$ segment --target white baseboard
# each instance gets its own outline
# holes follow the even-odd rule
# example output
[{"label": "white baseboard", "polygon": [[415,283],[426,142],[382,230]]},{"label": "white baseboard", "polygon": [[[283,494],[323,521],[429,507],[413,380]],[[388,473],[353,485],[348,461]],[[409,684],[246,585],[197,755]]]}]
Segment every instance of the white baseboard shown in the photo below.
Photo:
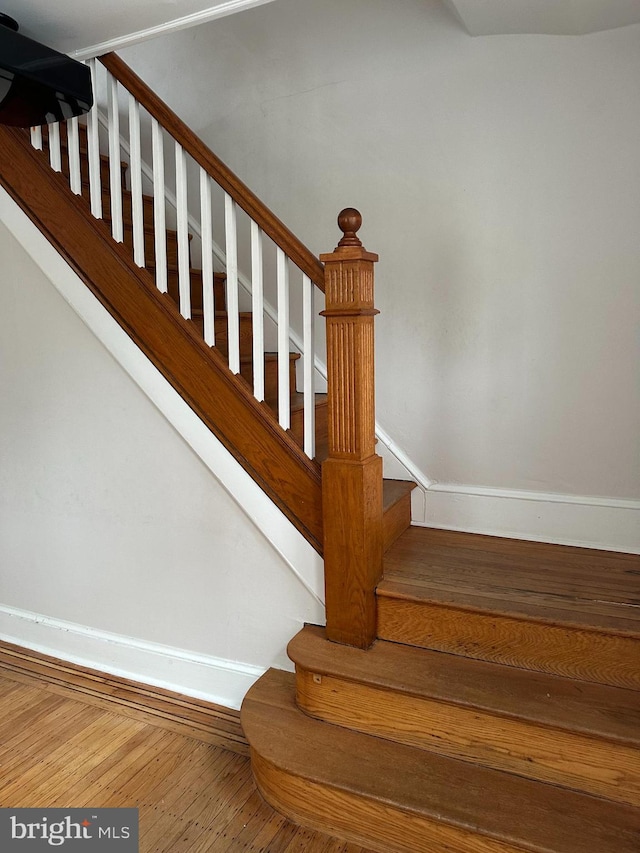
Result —
[{"label": "white baseboard", "polygon": [[483,534],[631,553],[640,553],[640,501],[588,496],[581,496],[437,483],[423,491],[415,489],[412,511],[414,525],[479,533]]},{"label": "white baseboard", "polygon": [[246,692],[264,672],[262,668],[103,631],[0,604],[0,640],[11,643],[85,667],[208,701],[226,707],[238,709]]}]

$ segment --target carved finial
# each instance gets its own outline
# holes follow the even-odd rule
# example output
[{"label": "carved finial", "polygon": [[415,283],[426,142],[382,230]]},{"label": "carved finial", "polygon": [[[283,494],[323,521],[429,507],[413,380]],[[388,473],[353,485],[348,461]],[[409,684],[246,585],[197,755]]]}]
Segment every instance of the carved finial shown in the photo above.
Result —
[{"label": "carved finial", "polygon": [[362,217],[359,211],[353,208],[347,208],[342,210],[338,216],[338,225],[343,234],[343,236],[338,245],[338,248],[354,246],[358,247],[363,246],[356,233],[360,228],[362,223]]}]

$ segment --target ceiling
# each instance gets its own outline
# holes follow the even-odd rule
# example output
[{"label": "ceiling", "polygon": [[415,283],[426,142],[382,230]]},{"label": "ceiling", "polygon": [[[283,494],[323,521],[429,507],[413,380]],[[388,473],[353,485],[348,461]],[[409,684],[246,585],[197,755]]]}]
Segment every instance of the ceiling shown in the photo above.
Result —
[{"label": "ceiling", "polygon": [[[20,24],[22,33],[63,52],[84,57],[125,46],[160,33],[192,26],[272,1],[268,0],[107,0],[0,0],[0,11],[14,17]],[[525,33],[539,33],[561,35],[576,35],[640,23],[640,0],[443,0],[471,36]]]},{"label": "ceiling", "polygon": [[470,35],[526,34],[579,35],[640,23],[640,0],[445,0],[456,13]]},{"label": "ceiling", "polygon": [[21,34],[42,42],[59,51],[83,58],[112,50],[170,30],[189,27],[272,1],[268,0],[54,0],[0,0],[0,11],[11,16],[19,23]]}]

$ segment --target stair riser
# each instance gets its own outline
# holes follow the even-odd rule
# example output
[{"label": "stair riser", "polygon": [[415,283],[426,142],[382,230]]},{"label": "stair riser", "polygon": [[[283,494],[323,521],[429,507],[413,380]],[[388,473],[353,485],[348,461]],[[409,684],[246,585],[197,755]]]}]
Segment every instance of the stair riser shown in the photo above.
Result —
[{"label": "stair riser", "polygon": [[[153,197],[145,195],[143,195],[143,219],[145,228],[154,229],[154,206]],[[130,193],[123,191],[122,205],[124,222],[132,223],[131,200]],[[105,219],[111,219],[111,206],[110,193],[107,185],[103,185],[103,215]]]},{"label": "stair riser", "polygon": [[[80,148],[81,152],[86,152],[88,147],[88,129],[85,123],[78,122],[78,132]],[[64,151],[67,147],[68,130],[67,123],[63,121],[58,124],[61,147]],[[48,144],[49,128],[46,124],[42,129],[44,147],[46,148]]]},{"label": "stair riser", "polygon": [[326,785],[288,773],[274,766],[252,750],[251,754],[252,768],[257,786],[266,801],[289,819],[311,828],[332,834],[383,853],[436,853],[440,851],[451,853],[523,853],[525,848],[500,840],[478,835],[459,827],[429,820],[422,816],[361,795]]},{"label": "stair riser", "polygon": [[[239,318],[239,336],[240,358],[251,358],[253,350],[253,341],[252,337],[253,333],[252,319],[251,315],[241,314]],[[225,357],[228,357],[228,325],[226,317],[222,318],[216,318],[215,323],[216,347],[222,352]]]},{"label": "stair riser", "polygon": [[[175,294],[172,294],[177,302],[177,289],[178,251],[177,236],[175,231],[167,230],[165,243],[168,280],[171,292],[171,286],[173,282]],[[155,233],[153,228],[145,227],[143,232],[144,238],[144,252],[145,266],[149,268],[154,272],[156,259],[155,246]],[[133,253],[133,225],[125,220],[123,224],[123,244]],[[110,213],[103,208],[103,219],[111,230],[111,222]],[[201,307],[203,296],[196,294],[196,299],[200,299],[197,305],[192,301],[192,307]],[[192,292],[196,289],[192,285]]]},{"label": "stair riser", "polygon": [[[100,158],[101,164],[100,172],[101,188],[104,194],[106,194],[110,185],[110,171],[109,158],[102,154]],[[89,181],[89,165],[87,159],[81,157],[80,164],[81,179],[83,186],[83,195],[88,195]],[[120,164],[120,172],[121,184],[124,188],[126,174],[129,166],[124,162]],[[68,176],[69,171],[68,163],[64,157],[63,162],[63,173]]]},{"label": "stair riser", "polygon": [[[110,167],[108,155],[100,155],[100,179],[103,196],[109,192],[110,182]],[[89,197],[89,164],[86,154],[81,153],[80,160],[80,169],[83,197]],[[61,151],[61,172],[68,180],[70,175],[70,167],[67,150],[64,146]],[[120,174],[122,185],[124,188],[128,164],[125,162],[120,162]],[[43,149],[48,157],[48,149],[45,142]]]},{"label": "stair riser", "polygon": [[[143,203],[145,261],[153,265],[155,261],[155,246],[153,204],[153,198],[145,197]],[[101,155],[102,218],[111,226],[110,175],[108,157]],[[124,244],[132,250],[133,244],[133,230],[130,194],[125,193],[123,200],[123,228]],[[175,231],[167,230],[166,244],[167,248],[167,264],[170,269],[177,270],[178,262],[177,236]],[[81,159],[82,198],[90,199],[88,162],[84,155]],[[66,148],[63,148],[62,172],[68,179],[69,171]],[[121,166],[121,179],[124,188],[127,166],[124,162]]]},{"label": "stair riser", "polygon": [[634,637],[543,623],[497,614],[485,614],[465,609],[383,596],[378,596],[378,638],[386,640],[547,673],[608,685],[640,690],[640,668],[636,663],[640,658],[640,640]]},{"label": "stair riser", "polygon": [[[143,228],[152,235],[155,232],[153,206],[153,201],[151,197],[143,196]],[[127,194],[123,195],[122,206],[123,225],[125,229],[132,230],[133,217],[130,196]],[[110,221],[111,219],[111,207],[109,190],[103,187],[103,218]],[[169,230],[168,232],[175,241],[176,235],[175,230]]]},{"label": "stair riser", "polygon": [[399,537],[411,524],[411,495],[409,492],[400,500],[395,503],[390,509],[384,513],[383,520],[383,543],[384,551],[388,550],[391,546]]},{"label": "stair riser", "polygon": [[[169,269],[177,270],[178,264],[178,251],[177,240],[175,232],[167,231],[166,240],[166,253],[167,265]],[[155,267],[155,236],[153,232],[145,229],[144,234],[144,241],[145,263]],[[125,224],[123,229],[124,245],[133,251],[133,227]]]},{"label": "stair riser", "polygon": [[[83,184],[82,196],[89,197],[89,174],[87,129],[85,125],[79,125],[79,148],[81,179]],[[70,173],[69,154],[66,123],[62,122],[59,125],[62,172],[68,178]],[[107,195],[110,184],[110,160],[108,154],[100,154],[100,164],[101,186],[103,190],[103,195]],[[43,149],[48,155],[49,151],[48,129],[43,129]],[[122,186],[124,187],[125,178],[128,167],[127,163],[121,161],[120,167]]]},{"label": "stair riser", "polygon": [[619,802],[640,806],[640,765],[637,751],[627,746],[502,716],[474,708],[465,708],[429,698],[417,697],[343,679],[309,672],[296,667],[296,696],[299,709],[317,719],[402,743],[538,780],[589,793]]},{"label": "stair riser", "polygon": [[[274,408],[277,404],[278,394],[278,364],[277,359],[265,359],[265,372],[264,376],[265,392],[265,401]],[[245,362],[241,367],[241,374],[246,381],[253,387],[253,366],[252,362]],[[296,378],[295,359],[291,358],[289,364],[289,386],[291,391],[295,391],[296,385]]]},{"label": "stair riser", "polygon": [[[154,275],[155,257],[155,242],[153,220],[153,197],[143,196],[145,263]],[[178,263],[177,233],[168,229],[167,237],[168,293],[179,304],[179,291],[177,271]],[[109,158],[101,154],[101,175],[103,218],[110,224],[111,215]],[[267,361],[265,365],[265,398],[273,406],[277,404],[278,392],[277,362]],[[130,193],[125,191],[123,198],[124,245],[133,250],[133,234]],[[241,318],[240,341],[240,357],[246,359],[252,356],[252,326]],[[216,320],[216,345],[224,355],[228,357],[228,335],[226,323]],[[191,308],[201,310],[203,305],[201,278],[191,281]],[[89,198],[89,182],[88,162],[85,151],[81,153],[82,196]],[[250,363],[245,362],[241,367],[241,374],[249,384],[253,386],[253,370]],[[63,173],[68,176],[69,168],[66,140],[63,135],[62,142]],[[222,288],[216,287],[216,310],[223,310],[226,302]],[[292,426],[296,438],[301,444],[303,435],[302,427],[294,415],[292,419]],[[296,376],[295,363],[292,359],[290,366],[290,387],[293,392],[296,388]],[[123,163],[121,167],[122,184],[124,191],[127,165]]]},{"label": "stair riser", "polygon": [[[191,303],[192,309],[203,310],[203,287],[201,270],[190,270],[191,298]],[[215,311],[225,311],[226,299],[224,281],[224,276],[217,273],[214,282]],[[179,284],[177,270],[168,268],[168,291],[173,300],[178,304]]]},{"label": "stair riser", "polygon": [[[315,410],[315,422],[316,446],[327,434],[327,404],[325,403],[316,405]],[[300,409],[292,413],[290,430],[297,443],[302,447],[304,443],[304,410]]]},{"label": "stair riser", "polygon": [[[145,230],[145,254],[148,259],[155,257],[154,236],[154,202],[152,196],[143,195],[143,218]],[[126,190],[126,175],[129,165],[125,162],[121,162],[120,167],[121,176],[123,219],[126,245],[132,245],[132,204],[130,191]],[[104,220],[111,221],[110,172],[110,163],[108,155],[102,154],[100,158],[100,172],[102,196],[102,213]],[[82,186],[82,196],[88,200],[90,196],[89,183],[89,168],[86,150],[86,128],[81,128],[80,166]],[[70,172],[65,124],[61,124],[61,140],[62,172],[68,179]],[[177,267],[177,244],[175,231],[167,231],[168,263]],[[45,138],[43,150],[48,151],[48,143]]]}]

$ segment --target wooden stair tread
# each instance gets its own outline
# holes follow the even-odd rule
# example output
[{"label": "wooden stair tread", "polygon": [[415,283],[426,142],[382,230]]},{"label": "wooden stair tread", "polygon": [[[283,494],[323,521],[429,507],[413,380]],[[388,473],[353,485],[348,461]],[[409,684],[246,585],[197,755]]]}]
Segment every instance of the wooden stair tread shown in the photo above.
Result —
[{"label": "wooden stair tread", "polygon": [[[251,343],[252,339],[251,332],[252,312],[238,311],[239,322],[241,327],[240,334],[241,341],[245,338]],[[228,316],[227,312],[223,310],[216,310],[214,313],[214,320],[217,321],[217,327],[220,323],[224,324],[221,332],[216,326],[216,342],[218,336],[224,337],[225,349],[226,352],[227,336],[227,329],[226,324]],[[195,307],[191,306],[191,319],[199,324],[203,329],[204,323],[204,312],[203,308]]]},{"label": "wooden stair tread", "polygon": [[368,651],[327,642],[325,628],[307,625],[289,644],[288,655],[295,664],[306,671],[364,683],[384,689],[482,710],[495,714],[640,747],[640,693],[632,690],[584,682],[400,644],[378,640]]},{"label": "wooden stair tread", "polygon": [[[228,315],[228,311],[219,310],[214,311],[215,319],[226,319]],[[204,317],[204,310],[201,308],[192,308],[192,317],[196,317],[200,318]],[[248,311],[238,311],[238,316],[243,319],[248,319],[252,317],[252,312]],[[224,274],[216,274],[216,276],[220,276],[224,281]]]},{"label": "wooden stair tread", "polygon": [[[81,160],[88,160],[89,149],[88,146],[88,136],[87,125],[79,122],[78,124],[79,142],[78,148]],[[69,147],[68,141],[67,122],[63,121],[59,123],[60,146],[62,151],[66,153]],[[49,125],[43,125],[41,129],[42,130],[43,150],[49,151]],[[100,159],[103,163],[108,164],[110,160],[110,155],[100,150],[99,155]],[[121,171],[126,171],[129,167],[129,163],[125,160],[120,160]]]},{"label": "wooden stair tread", "polygon": [[[202,282],[202,270],[198,268],[190,267],[189,272],[192,285],[194,284],[194,280]],[[226,281],[226,273],[222,272],[214,272],[214,283],[222,283]],[[146,266],[155,270],[155,258],[151,258],[146,262]],[[174,270],[169,264],[168,272],[171,277],[172,274],[177,277],[177,265]],[[202,316],[203,313],[203,308],[193,308],[194,312],[198,310]],[[220,311],[216,308],[216,317],[219,313],[223,313],[226,317],[226,311]]]},{"label": "wooden stair tread", "polygon": [[385,479],[383,485],[383,511],[387,511],[396,503],[404,498],[416,487],[416,483],[409,481],[390,479]]},{"label": "wooden stair tread", "polygon": [[[637,853],[640,829],[640,811],[631,807],[487,768],[313,720],[296,709],[294,675],[270,669],[250,690],[242,707],[242,724],[259,767],[263,762],[290,777],[299,777],[316,786],[353,795],[369,802],[368,816],[382,820],[390,810],[407,814],[407,830],[419,819],[436,821],[503,842],[509,849],[559,853],[584,853],[591,850],[606,853]],[[415,847],[394,848],[426,850],[415,841]],[[480,846],[469,849],[495,849]]]},{"label": "wooden stair tread", "polygon": [[[152,225],[154,217],[154,196],[143,193],[142,198],[143,214],[145,223]],[[122,195],[123,218],[127,221],[131,222],[132,200],[132,192],[123,187],[121,191]],[[106,216],[109,216],[111,207],[110,200],[110,187],[107,185],[102,186],[103,194],[103,207],[107,212]]]},{"label": "wooden stair tread", "polygon": [[[132,235],[133,231],[133,225],[132,216],[124,211],[123,218],[123,229]],[[153,223],[149,223],[143,222],[143,231],[146,236],[155,238],[155,229]],[[177,243],[177,231],[167,228],[166,231],[166,239],[167,243]],[[112,222],[110,214],[103,215],[102,219],[111,226]],[[193,239],[193,235],[188,234],[189,243]]]},{"label": "wooden stair tread", "polygon": [[[265,351],[264,353],[265,361],[272,362],[277,362],[278,358],[278,353],[273,351]],[[290,352],[287,354],[290,362],[295,362],[300,358],[300,354],[295,352]],[[241,364],[252,364],[253,360],[252,356],[241,356],[240,360]]]},{"label": "wooden stair tread", "polygon": [[640,556],[423,528],[412,527],[403,534],[385,556],[384,577],[378,587],[378,596],[416,601],[435,602],[470,610],[489,611],[554,624],[572,625],[580,628],[640,637],[640,597],[638,593],[640,566]]},{"label": "wooden stair tread", "polygon": [[[290,399],[290,409],[292,413],[304,410],[304,393],[295,391],[297,392],[292,392]],[[323,393],[317,393],[314,395],[315,399],[315,404],[316,408],[321,407],[326,407],[327,403],[327,394]]]},{"label": "wooden stair tread", "polygon": [[[79,121],[77,126],[81,150],[86,153],[87,148],[88,130],[86,121]],[[67,144],[68,128],[66,120],[59,123],[60,144],[66,148]],[[49,131],[49,124],[45,124],[41,127],[43,142],[48,141]]]}]

